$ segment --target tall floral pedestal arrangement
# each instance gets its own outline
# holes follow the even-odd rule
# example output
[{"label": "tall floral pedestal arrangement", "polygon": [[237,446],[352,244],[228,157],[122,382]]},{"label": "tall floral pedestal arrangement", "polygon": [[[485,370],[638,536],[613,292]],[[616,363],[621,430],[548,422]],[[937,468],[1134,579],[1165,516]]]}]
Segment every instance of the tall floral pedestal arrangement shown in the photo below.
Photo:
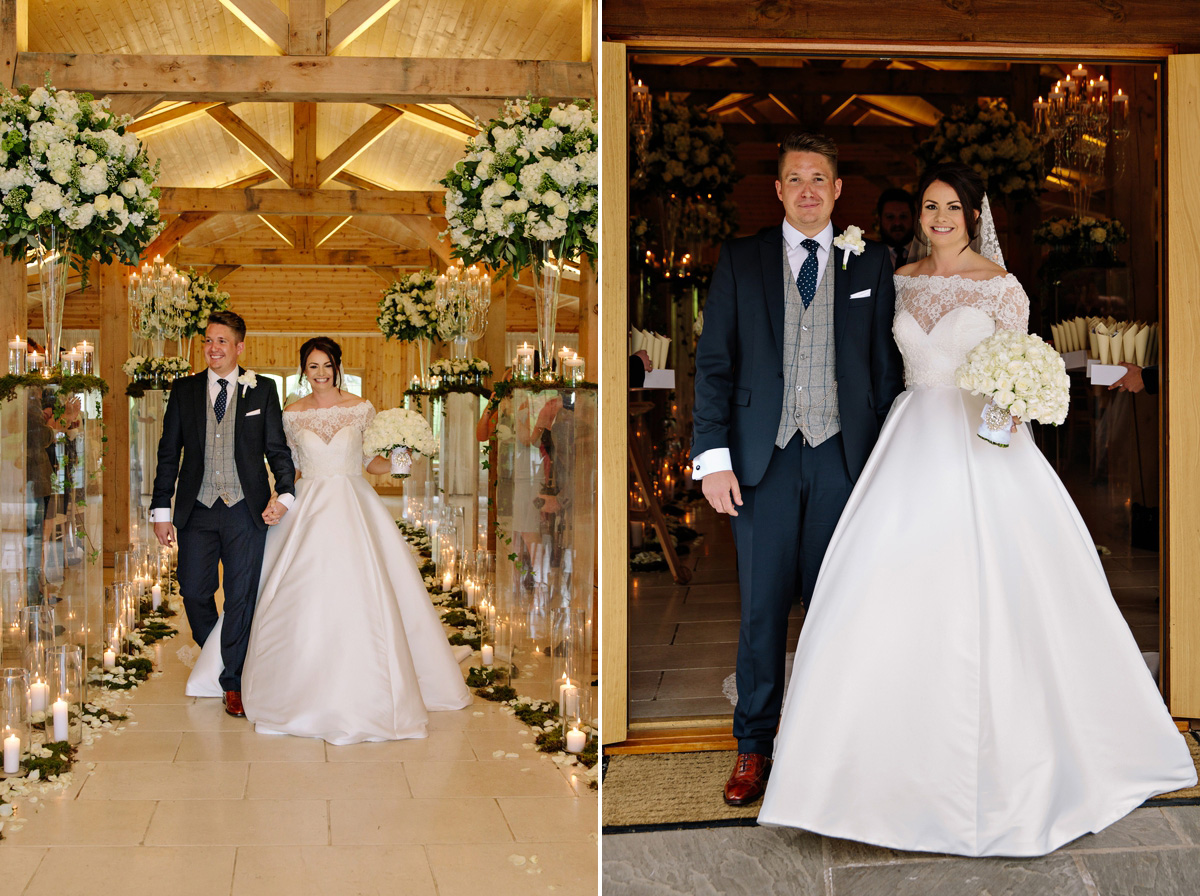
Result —
[{"label": "tall floral pedestal arrangement", "polygon": [[499,628],[512,643],[496,646],[501,655],[510,656],[515,670],[512,685],[521,694],[558,702],[562,675],[590,686],[590,659],[593,640],[597,465],[596,418],[597,393],[594,387],[571,388],[560,384],[546,387],[516,387],[499,402],[497,421],[497,548],[495,600]]},{"label": "tall floral pedestal arrangement", "polygon": [[[0,626],[3,632],[1,666],[27,666],[32,687],[47,671],[46,651],[55,646],[79,647],[84,661],[100,662],[104,570],[101,565],[103,433],[99,392],[69,392],[52,383],[17,386],[0,399],[0,558]],[[52,621],[32,623],[28,620],[47,618],[52,613]],[[48,613],[31,613],[29,608],[40,608]]]},{"label": "tall floral pedestal arrangement", "polygon": [[413,389],[430,390],[429,370],[432,342],[438,331],[438,311],[435,295],[438,276],[435,271],[427,270],[413,273],[402,279],[394,282],[385,290],[378,306],[377,324],[385,338],[414,344],[417,356],[417,371],[413,378]]},{"label": "tall floral pedestal arrangement", "polygon": [[[474,553],[481,545],[480,520],[486,520],[486,506],[480,507],[481,495],[485,501],[487,489],[482,445],[477,436],[477,425],[481,416],[485,399],[491,394],[484,380],[491,375],[491,368],[485,361],[474,359],[442,359],[431,365],[430,374],[434,384],[440,423],[439,488],[444,508],[461,520],[457,525],[458,556],[464,562],[473,561]],[[462,568],[455,573],[457,579],[464,578],[466,574]]]}]

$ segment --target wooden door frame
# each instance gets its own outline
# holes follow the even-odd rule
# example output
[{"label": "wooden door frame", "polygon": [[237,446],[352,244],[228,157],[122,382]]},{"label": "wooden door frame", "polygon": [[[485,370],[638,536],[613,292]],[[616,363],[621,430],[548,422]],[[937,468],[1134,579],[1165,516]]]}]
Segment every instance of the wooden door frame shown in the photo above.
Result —
[{"label": "wooden door frame", "polygon": [[[767,55],[928,58],[977,58],[1035,62],[1043,58],[1100,59],[1117,63],[1158,63],[1161,71],[1200,79],[1198,57],[1178,55],[1173,46],[1154,44],[1076,46],[1050,42],[1024,45],[938,44],[763,40],[759,41],[657,38],[603,42],[601,71],[603,274],[602,351],[608,371],[622,371],[628,325],[627,237],[625,227],[629,210],[627,166],[628,153],[627,90],[629,52],[702,54],[716,56]],[[1160,650],[1164,699],[1176,718],[1200,718],[1200,515],[1188,519],[1187,509],[1200,506],[1200,473],[1191,472],[1187,462],[1200,442],[1200,398],[1194,388],[1172,393],[1164,375],[1160,397]],[[1200,382],[1200,314],[1189,321],[1181,302],[1171,315],[1170,293],[1182,296],[1200,280],[1200,176],[1200,126],[1190,127],[1191,143],[1167,127],[1168,118],[1200,120],[1200,87],[1177,100],[1165,86],[1160,125],[1161,166],[1158,187],[1163,203],[1159,266],[1161,342],[1160,363],[1166,363],[1171,334],[1187,343],[1176,346],[1181,362],[1190,369],[1174,371],[1185,384]],[[619,743],[628,737],[628,630],[627,475],[611,459],[625,457],[626,386],[620,373],[605,377],[605,438],[610,466],[602,494],[602,624],[603,743]],[[1172,586],[1196,596],[1191,605],[1170,602]],[[1174,645],[1195,644],[1194,655],[1173,656]],[[1169,239],[1172,206],[1176,209],[1175,239]],[[1170,420],[1178,420],[1176,441],[1171,440]],[[1171,502],[1168,481],[1180,498]],[[1170,470],[1174,464],[1181,473],[1172,480]],[[1169,203],[1169,191],[1179,198]]]}]

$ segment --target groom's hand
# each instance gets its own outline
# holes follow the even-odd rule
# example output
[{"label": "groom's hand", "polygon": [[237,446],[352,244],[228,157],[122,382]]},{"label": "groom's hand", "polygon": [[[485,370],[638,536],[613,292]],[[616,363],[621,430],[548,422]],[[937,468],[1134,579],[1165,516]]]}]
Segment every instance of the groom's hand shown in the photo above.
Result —
[{"label": "groom's hand", "polygon": [[713,508],[721,513],[725,513],[731,516],[738,516],[735,505],[740,507],[743,503],[737,478],[732,471],[726,470],[707,474],[701,480],[703,494]]},{"label": "groom's hand", "polygon": [[160,521],[153,524],[155,535],[160,544],[169,548],[174,542],[174,528],[171,522]]}]

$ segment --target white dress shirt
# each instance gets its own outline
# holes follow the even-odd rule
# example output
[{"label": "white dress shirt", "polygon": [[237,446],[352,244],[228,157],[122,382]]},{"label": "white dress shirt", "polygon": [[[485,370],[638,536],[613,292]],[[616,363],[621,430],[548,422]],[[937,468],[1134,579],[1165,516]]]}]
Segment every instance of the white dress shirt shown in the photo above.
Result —
[{"label": "white dress shirt", "polygon": [[[733,470],[728,447],[717,447],[703,452],[694,459],[692,467],[692,476],[695,481],[710,473]],[[782,225],[783,237],[793,278],[798,277],[801,266],[808,257],[808,250],[801,245],[807,237],[795,228],[785,219]],[[817,284],[821,282],[827,265],[834,236],[834,229],[830,221],[823,230],[813,238],[818,241],[817,258],[818,265]]]},{"label": "white dress shirt", "polygon": [[[209,403],[215,406],[216,399],[221,390],[220,379],[227,380],[226,393],[227,399],[232,395],[232,390],[238,388],[238,368],[236,367],[223,377],[210,368],[207,369]],[[165,522],[172,522],[172,508],[151,508],[149,517],[150,523]],[[294,494],[279,494],[276,500],[286,508],[290,509],[295,499]]]}]

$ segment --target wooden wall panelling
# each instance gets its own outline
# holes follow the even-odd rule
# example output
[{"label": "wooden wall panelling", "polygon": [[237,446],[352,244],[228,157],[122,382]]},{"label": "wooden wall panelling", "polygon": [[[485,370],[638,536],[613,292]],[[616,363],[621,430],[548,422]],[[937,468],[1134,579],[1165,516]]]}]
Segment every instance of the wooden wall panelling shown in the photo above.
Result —
[{"label": "wooden wall panelling", "polygon": [[1193,295],[1200,278],[1200,55],[1168,57],[1166,185],[1167,217],[1167,315],[1159,366],[1169,374],[1162,379],[1162,404],[1165,416],[1164,483],[1170,483],[1169,493],[1164,488],[1166,532],[1162,543],[1167,558],[1164,611],[1169,621],[1164,669],[1169,710],[1177,717],[1200,718],[1200,512],[1200,467],[1196,462],[1196,447],[1200,442],[1200,393],[1193,386],[1200,378],[1200,318]]},{"label": "wooden wall panelling", "polygon": [[619,43],[602,44],[602,132],[606,135],[601,148],[602,180],[602,228],[601,299],[604,309],[604,330],[601,341],[599,377],[604,400],[600,404],[600,439],[605,448],[600,457],[599,584],[602,649],[602,741],[607,744],[625,740],[628,724],[628,469],[627,446],[628,418],[627,369],[628,290],[628,163],[626,73],[626,48]]}]

